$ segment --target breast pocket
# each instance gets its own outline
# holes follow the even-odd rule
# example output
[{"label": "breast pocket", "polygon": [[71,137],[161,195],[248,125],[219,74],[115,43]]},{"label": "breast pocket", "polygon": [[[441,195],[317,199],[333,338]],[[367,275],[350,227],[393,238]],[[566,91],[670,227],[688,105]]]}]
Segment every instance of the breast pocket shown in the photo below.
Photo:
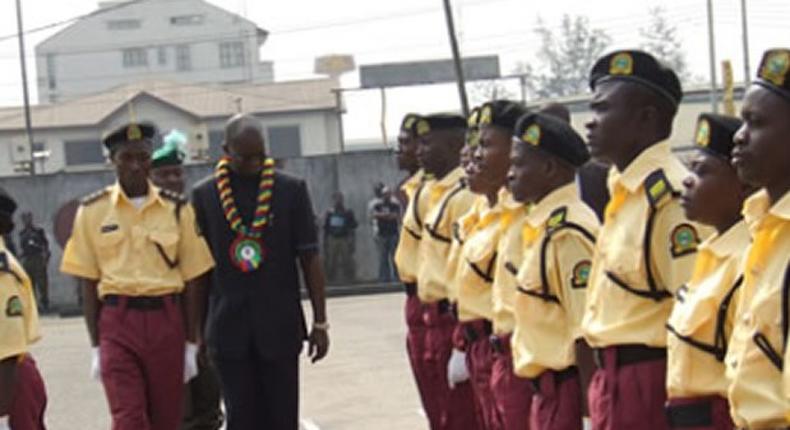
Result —
[{"label": "breast pocket", "polygon": [[606,248],[606,270],[633,288],[642,289],[644,281],[643,269],[645,260],[644,249],[644,229],[632,226],[630,229],[623,226],[612,233]]},{"label": "breast pocket", "polygon": [[161,260],[168,268],[173,269],[178,265],[178,246],[180,237],[176,233],[161,231],[154,231],[148,234],[149,239],[153,244]]},{"label": "breast pocket", "polygon": [[119,229],[113,231],[102,233],[98,236],[96,243],[97,249],[97,258],[101,266],[106,267],[115,264],[119,264],[121,259],[119,257],[121,253],[125,235],[123,231]]}]

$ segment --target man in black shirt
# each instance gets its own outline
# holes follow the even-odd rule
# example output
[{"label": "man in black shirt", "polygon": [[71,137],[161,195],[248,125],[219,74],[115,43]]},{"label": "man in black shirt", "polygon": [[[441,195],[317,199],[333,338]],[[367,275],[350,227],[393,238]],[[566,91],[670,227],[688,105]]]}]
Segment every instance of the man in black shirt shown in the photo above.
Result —
[{"label": "man in black shirt", "polygon": [[[253,116],[237,115],[227,122],[223,147],[226,155],[219,163],[215,175],[196,184],[192,197],[198,222],[217,262],[209,287],[205,342],[219,372],[226,406],[228,430],[294,430],[298,428],[298,358],[305,340],[309,340],[309,355],[314,363],[326,355],[329,344],[325,309],[324,278],[319,256],[315,218],[305,181],[274,170],[274,162],[266,156],[261,126]],[[299,273],[300,269],[310,296],[314,322],[308,336],[300,299]]]},{"label": "man in black shirt", "polygon": [[22,214],[23,227],[19,234],[21,258],[25,271],[29,274],[35,290],[39,308],[44,312],[49,311],[48,280],[48,275],[47,268],[50,256],[49,244],[44,229],[34,224],[32,213],[28,211]]},{"label": "man in black shirt", "polygon": [[396,273],[393,260],[395,249],[397,245],[399,233],[399,221],[401,217],[401,208],[398,202],[394,198],[390,189],[384,186],[381,191],[381,195],[373,204],[371,210],[371,215],[375,224],[376,240],[379,251],[379,282],[394,282],[396,279]]},{"label": "man in black shirt", "polygon": [[333,283],[342,283],[353,282],[356,277],[356,267],[354,258],[356,238],[355,234],[358,224],[353,211],[345,207],[343,194],[338,191],[333,194],[333,207],[326,214],[324,220],[324,236],[325,254],[328,279]]}]

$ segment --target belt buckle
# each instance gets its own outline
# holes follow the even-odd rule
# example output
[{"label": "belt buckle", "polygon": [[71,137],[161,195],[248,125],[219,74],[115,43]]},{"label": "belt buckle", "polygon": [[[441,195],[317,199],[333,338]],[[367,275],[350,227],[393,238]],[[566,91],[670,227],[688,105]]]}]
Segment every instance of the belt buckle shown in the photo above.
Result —
[{"label": "belt buckle", "polygon": [[500,354],[504,352],[503,343],[499,336],[495,335],[491,335],[489,338],[489,341],[492,347],[493,351]]},{"label": "belt buckle", "polygon": [[597,368],[602,369],[604,368],[604,354],[603,349],[599,348],[595,348],[597,349],[593,349],[593,361]]}]

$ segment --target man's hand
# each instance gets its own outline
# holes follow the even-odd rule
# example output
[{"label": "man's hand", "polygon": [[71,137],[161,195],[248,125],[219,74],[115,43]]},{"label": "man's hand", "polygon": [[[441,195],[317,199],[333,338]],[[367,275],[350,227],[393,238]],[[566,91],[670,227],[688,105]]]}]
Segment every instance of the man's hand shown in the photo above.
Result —
[{"label": "man's hand", "polygon": [[328,354],[329,342],[328,332],[326,329],[314,327],[309,336],[309,349],[308,354],[313,364],[323,359]]},{"label": "man's hand", "polygon": [[466,353],[457,349],[453,349],[448,363],[447,376],[449,388],[453,389],[457,385],[469,380],[469,371],[466,362]]},{"label": "man's hand", "polygon": [[100,380],[101,378],[100,352],[99,347],[93,347],[92,350],[91,366],[90,371],[90,377],[95,380]]},{"label": "man's hand", "polygon": [[198,345],[194,343],[187,342],[185,347],[184,358],[184,383],[186,383],[198,375],[197,354],[198,356]]}]

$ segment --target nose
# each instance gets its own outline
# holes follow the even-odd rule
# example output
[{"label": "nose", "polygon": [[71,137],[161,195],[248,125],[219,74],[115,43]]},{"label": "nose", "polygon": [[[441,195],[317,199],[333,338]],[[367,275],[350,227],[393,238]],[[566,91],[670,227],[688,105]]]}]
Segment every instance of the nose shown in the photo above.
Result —
[{"label": "nose", "polygon": [[742,146],[746,144],[747,132],[747,128],[746,123],[743,123],[739,129],[736,132],[733,137],[733,143],[737,146]]},{"label": "nose", "polygon": [[594,127],[596,123],[596,121],[594,117],[592,117],[584,123],[584,127],[588,130],[592,130]]},{"label": "nose", "polygon": [[694,181],[694,177],[693,175],[689,175],[682,181],[682,185],[687,189],[690,189],[693,185]]}]

